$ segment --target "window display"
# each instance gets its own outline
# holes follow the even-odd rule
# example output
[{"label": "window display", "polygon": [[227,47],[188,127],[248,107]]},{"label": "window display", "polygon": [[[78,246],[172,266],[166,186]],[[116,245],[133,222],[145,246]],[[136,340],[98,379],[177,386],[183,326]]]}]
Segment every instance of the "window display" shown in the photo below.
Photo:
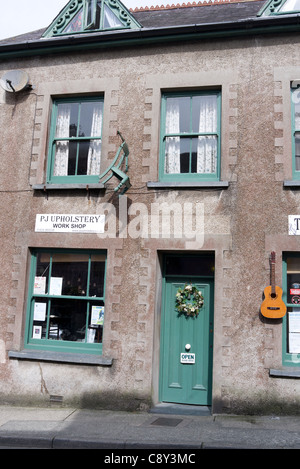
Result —
[{"label": "window display", "polygon": [[27,346],[37,345],[44,347],[62,346],[66,347],[72,343],[71,349],[78,347],[89,347],[98,345],[102,344],[102,337],[104,321],[104,302],[105,268],[106,257],[104,252],[64,251],[37,251],[32,256],[32,279],[30,287],[28,335]]},{"label": "window display", "polygon": [[288,308],[287,329],[287,352],[291,354],[296,353],[300,353],[300,257],[287,257],[287,304]]}]

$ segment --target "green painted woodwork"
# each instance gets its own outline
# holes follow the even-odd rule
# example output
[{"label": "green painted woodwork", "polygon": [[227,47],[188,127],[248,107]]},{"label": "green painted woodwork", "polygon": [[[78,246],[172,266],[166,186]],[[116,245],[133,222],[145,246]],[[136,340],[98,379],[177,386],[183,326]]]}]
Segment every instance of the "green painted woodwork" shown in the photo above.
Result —
[{"label": "green painted woodwork", "polygon": [[[103,97],[91,97],[89,98],[71,98],[54,100],[51,120],[47,167],[47,178],[46,183],[50,185],[65,185],[67,186],[83,184],[87,186],[100,183],[104,184],[110,180],[113,176],[117,179],[118,184],[114,191],[116,192],[122,189],[121,194],[124,194],[131,186],[130,180],[127,174],[129,165],[128,166],[129,149],[125,140],[118,130],[117,133],[121,139],[121,143],[112,162],[101,174],[83,174],[83,167],[86,173],[87,165],[85,167],[86,150],[80,153],[80,144],[89,145],[91,141],[102,141],[102,127],[98,135],[91,135],[93,125],[89,126],[88,122],[92,117],[91,112],[87,113],[81,110],[86,104],[93,103],[101,106],[102,120],[103,122]],[[69,124],[69,137],[56,136],[56,131],[58,116],[58,105],[70,104],[74,105],[76,112]],[[54,169],[56,153],[56,146],[57,142],[69,142],[67,169],[64,170],[69,174],[59,175],[55,174]],[[69,170],[69,159],[72,161],[70,172]],[[73,148],[72,158],[70,157],[71,149],[71,144]],[[74,157],[74,148],[76,145],[76,157]],[[78,161],[82,161],[80,170],[78,170],[80,165]],[[99,164],[101,166],[101,154]],[[89,135],[84,133],[90,131]],[[87,126],[87,130],[83,128]]]},{"label": "green painted woodwork", "polygon": [[[95,32],[103,30],[120,29],[136,29],[141,27],[137,20],[132,16],[127,8],[118,0],[71,0],[63,9],[44,33],[42,37],[53,37],[72,34],[81,34],[85,32]],[[113,25],[107,24],[106,15],[107,11],[113,18]]]},{"label": "green painted woodwork", "polygon": [[[296,305],[292,303],[287,303],[288,297],[287,293],[289,288],[287,274],[287,259],[289,258],[298,259],[298,264],[300,267],[300,254],[293,252],[291,253],[286,253],[283,255],[282,272],[282,283],[283,293],[282,298],[287,307],[287,311],[286,315],[282,319],[282,365],[285,366],[295,367],[299,367],[300,359],[300,354],[294,354],[288,352],[288,311],[300,311],[300,305]],[[300,273],[299,278],[300,280]]]},{"label": "green painted woodwork", "polygon": [[[212,352],[213,330],[213,279],[207,278],[168,277],[164,279],[162,301],[161,335],[160,356],[160,401],[185,404],[206,405],[211,405],[212,387]],[[179,317],[175,307],[175,296],[179,287],[183,287],[185,283],[191,283],[199,289],[204,297],[204,305],[196,318]],[[185,345],[191,344],[190,352],[195,354],[195,364],[184,364],[180,362],[180,354],[186,352]]]},{"label": "green painted woodwork", "polygon": [[300,104],[300,88],[295,89],[291,89],[291,109],[292,113],[291,116],[291,120],[292,136],[291,134],[292,142],[292,166],[293,180],[300,180],[300,170],[296,168],[296,140],[300,138],[299,118],[297,125],[296,118],[296,114],[299,114]]},{"label": "green painted woodwork", "polygon": [[[159,180],[163,182],[180,182],[187,181],[191,182],[202,181],[218,181],[220,178],[220,172],[221,164],[220,160],[221,150],[221,93],[218,91],[213,91],[209,92],[205,91],[197,91],[193,92],[188,92],[166,93],[162,94],[161,111],[160,146],[159,175]],[[216,171],[212,173],[196,173],[191,170],[192,139],[196,139],[202,136],[212,136],[217,138],[217,154]],[[195,131],[192,129],[193,119],[192,98],[198,96],[216,96],[217,100],[217,127],[216,132],[205,132]],[[182,139],[189,140],[190,148],[189,150],[190,154],[189,172],[175,173],[165,173],[165,163],[166,141],[167,137],[179,137]],[[166,121],[167,102],[168,98],[183,98],[185,97],[190,99],[190,128],[187,132],[172,134],[165,133]]]},{"label": "green painted woodwork", "polygon": [[249,37],[258,34],[283,34],[295,32],[300,32],[300,26],[295,15],[289,17],[289,23],[284,22],[265,24],[256,23],[251,20],[250,27],[248,22],[243,23],[242,27],[231,28],[227,23],[219,24],[207,30],[206,25],[200,25],[196,27],[193,24],[187,32],[186,27],[177,29],[173,31],[164,30],[159,33],[155,28],[153,32],[148,30],[138,29],[132,32],[126,37],[123,33],[119,35],[116,31],[112,36],[108,31],[107,35],[101,37],[101,42],[97,36],[92,40],[90,36],[82,36],[78,42],[71,37],[67,40],[55,42],[51,40],[42,40],[32,41],[29,48],[27,42],[0,47],[0,53],[1,59],[9,59],[40,56],[44,55],[77,52],[86,52],[88,46],[88,51],[103,50],[121,47],[130,47],[144,45],[174,43],[185,43],[199,40],[217,38],[232,38],[245,36]]},{"label": "green painted woodwork", "polygon": [[[103,104],[103,97],[92,97],[90,98],[71,98],[54,100],[53,105],[50,130],[49,147],[48,151],[47,170],[47,184],[70,184],[74,183],[81,184],[81,183],[88,184],[99,183],[99,174],[91,175],[76,174],[74,175],[54,176],[53,173],[55,157],[55,147],[57,141],[66,141],[74,143],[84,142],[88,142],[91,140],[101,140],[103,135],[95,136],[88,135],[84,136],[80,136],[80,126],[79,124],[76,133],[76,137],[71,137],[64,138],[60,137],[56,137],[56,127],[58,112],[58,105],[60,104],[69,103],[78,104],[78,113],[77,122],[80,123],[80,116],[82,105],[91,102],[98,102]],[[77,174],[77,170],[79,151],[79,145],[77,145],[76,172]]]},{"label": "green painted woodwork", "polygon": [[288,3],[289,5],[289,0],[268,0],[263,6],[259,12],[257,16],[267,16],[278,15],[291,14],[296,13],[300,11],[300,5],[299,1],[294,3],[294,1],[290,9],[289,8]]},{"label": "green painted woodwork", "polygon": [[[27,310],[25,332],[24,348],[32,350],[40,350],[61,352],[84,353],[102,355],[102,343],[88,343],[86,338],[90,319],[91,304],[105,304],[106,267],[104,270],[103,295],[98,297],[90,294],[89,290],[91,270],[92,255],[103,255],[106,259],[106,251],[94,250],[78,250],[56,249],[37,249],[32,251],[28,291]],[[55,295],[47,293],[43,294],[34,292],[34,286],[37,264],[38,255],[44,255],[49,255],[50,260],[47,273],[48,277],[47,284],[47,292],[49,292],[49,288],[52,271],[52,259],[55,254],[61,255],[65,254],[74,255],[83,255],[88,257],[87,291],[80,295]],[[51,302],[57,300],[69,300],[75,304],[79,302],[85,303],[86,311],[85,340],[81,342],[77,341],[59,340],[54,340],[49,338],[50,323],[50,310]],[[33,326],[34,322],[34,306],[36,301],[47,303],[46,324],[46,338],[36,339],[32,337]]]}]

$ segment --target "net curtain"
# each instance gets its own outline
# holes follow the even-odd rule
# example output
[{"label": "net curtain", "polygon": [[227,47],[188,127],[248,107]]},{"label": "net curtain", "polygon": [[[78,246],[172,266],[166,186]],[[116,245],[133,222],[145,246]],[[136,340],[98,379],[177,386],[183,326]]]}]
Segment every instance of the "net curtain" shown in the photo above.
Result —
[{"label": "net curtain", "polygon": [[[199,135],[197,139],[197,173],[216,173],[217,149],[217,135]],[[199,115],[197,116],[199,120],[198,131],[203,134],[208,133],[217,133],[217,105],[216,96],[202,96],[197,98],[199,102]],[[175,174],[181,172],[180,167],[180,158],[181,152],[179,135],[178,136],[166,137],[165,162],[165,172]],[[167,100],[166,119],[166,134],[180,134],[180,98]],[[197,129],[193,129],[193,132],[197,132]]]},{"label": "net curtain", "polygon": [[[56,141],[56,147],[53,174],[55,176],[64,176],[68,175],[69,146],[69,142],[65,140],[61,141]],[[87,162],[87,175],[96,175],[100,174],[101,150],[101,140],[95,140],[91,139],[89,143]],[[70,104],[59,105],[56,126],[56,139],[63,138],[69,138],[70,134],[70,126],[71,108]],[[90,137],[101,136],[102,122],[102,113],[100,105],[94,104]]]}]

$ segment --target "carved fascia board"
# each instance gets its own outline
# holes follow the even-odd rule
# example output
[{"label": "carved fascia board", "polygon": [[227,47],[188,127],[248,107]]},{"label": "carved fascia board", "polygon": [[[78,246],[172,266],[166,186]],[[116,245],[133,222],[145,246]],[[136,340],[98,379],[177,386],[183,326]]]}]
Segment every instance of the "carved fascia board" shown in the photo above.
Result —
[{"label": "carved fascia board", "polygon": [[258,13],[257,16],[268,16],[273,15],[279,12],[280,9],[285,2],[287,0],[268,0],[261,9]]},{"label": "carved fascia board", "polygon": [[[75,33],[64,33],[65,28],[68,26],[80,11],[81,9],[86,10],[88,0],[70,0],[47,29],[43,35],[43,37],[54,37],[62,35],[73,34]],[[122,25],[119,29],[137,29],[142,27],[120,0],[102,0],[102,6],[106,5],[119,20]],[[102,28],[94,29],[87,28],[79,32],[82,33],[86,33],[97,32],[103,30]]]}]

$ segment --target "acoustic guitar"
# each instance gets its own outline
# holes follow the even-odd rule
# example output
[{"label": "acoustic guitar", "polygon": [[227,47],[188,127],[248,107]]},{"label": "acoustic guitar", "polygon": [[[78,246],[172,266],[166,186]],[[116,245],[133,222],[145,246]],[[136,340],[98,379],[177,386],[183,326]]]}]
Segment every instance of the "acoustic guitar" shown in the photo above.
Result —
[{"label": "acoustic guitar", "polygon": [[282,318],[286,313],[286,306],[282,299],[282,290],[279,286],[275,286],[275,252],[271,252],[270,261],[271,270],[270,273],[271,281],[271,285],[264,289],[264,300],[261,306],[261,313],[264,317],[271,318]]}]

